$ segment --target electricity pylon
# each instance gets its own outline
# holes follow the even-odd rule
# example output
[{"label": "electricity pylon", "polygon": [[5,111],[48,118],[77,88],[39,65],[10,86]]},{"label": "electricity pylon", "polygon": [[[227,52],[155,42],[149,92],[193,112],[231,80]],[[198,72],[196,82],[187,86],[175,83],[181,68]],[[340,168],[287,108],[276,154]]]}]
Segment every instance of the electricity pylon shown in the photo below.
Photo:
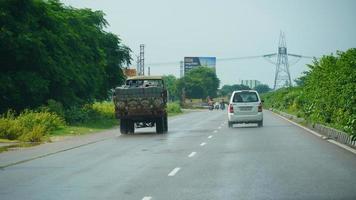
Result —
[{"label": "electricity pylon", "polygon": [[[275,53],[263,55],[263,57],[276,66],[275,76],[274,81],[274,90],[284,87],[288,87],[292,86],[291,76],[290,74],[289,67],[294,64],[295,64],[302,58],[310,58],[310,57],[299,55],[294,54],[290,54],[287,52],[287,48],[285,35],[282,31],[279,38],[278,53]],[[298,59],[293,63],[289,63],[288,58],[288,56],[296,57]],[[275,62],[271,60],[273,56],[277,56],[277,61]]]}]

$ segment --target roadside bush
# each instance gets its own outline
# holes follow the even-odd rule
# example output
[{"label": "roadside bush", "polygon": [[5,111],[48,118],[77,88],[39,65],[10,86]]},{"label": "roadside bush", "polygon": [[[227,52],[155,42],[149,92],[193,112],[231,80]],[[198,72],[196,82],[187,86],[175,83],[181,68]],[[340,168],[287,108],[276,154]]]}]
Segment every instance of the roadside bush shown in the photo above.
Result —
[{"label": "roadside bush", "polygon": [[108,102],[104,101],[106,102],[98,102],[91,104],[87,104],[81,107],[75,106],[65,110],[65,118],[66,122],[70,124],[74,124],[85,123],[97,120],[108,119],[115,119],[115,116],[114,105],[112,102]]},{"label": "roadside bush", "polygon": [[39,112],[28,110],[26,110],[20,114],[16,119],[20,125],[21,126],[25,128],[30,130],[32,129],[39,124],[42,125],[46,132],[48,132],[56,129],[60,127],[65,125],[65,123],[63,119],[57,115],[53,113],[47,112],[49,111]]},{"label": "roadside bush", "polygon": [[28,142],[38,142],[42,140],[43,136],[50,134],[50,132],[59,128],[65,125],[64,120],[56,114],[45,111],[40,112],[36,111],[25,110],[24,112],[20,113],[20,115],[16,117],[14,112],[9,111],[4,115],[0,116],[0,138],[8,139],[12,140],[17,139]]},{"label": "roadside bush", "polygon": [[311,122],[325,124],[344,131],[352,135],[356,136],[356,97],[355,93],[356,89],[356,69],[355,65],[356,61],[356,48],[352,48],[345,52],[338,52],[334,55],[325,56],[309,65],[310,70],[306,72],[304,77],[300,78],[303,82],[300,87],[288,88],[282,89],[262,95],[265,100],[265,106],[270,109],[270,107],[302,116]]},{"label": "roadside bush", "polygon": [[92,109],[96,112],[96,114],[102,118],[111,119],[115,119],[115,110],[113,102],[103,101],[105,102],[97,102],[91,105]]},{"label": "roadside bush", "polygon": [[35,125],[31,130],[30,128],[26,133],[21,135],[19,139],[19,140],[27,142],[41,142],[43,141],[45,136],[49,134],[48,133],[46,130],[46,127],[40,124]]},{"label": "roadside bush", "polygon": [[13,111],[9,110],[8,112],[0,117],[0,138],[13,140],[18,138],[21,134],[23,131],[23,127],[20,126],[17,120],[15,120],[15,114]]},{"label": "roadside bush", "polygon": [[115,118],[114,111],[114,106],[112,102],[98,102],[91,104],[87,104],[83,106],[74,106],[65,110],[62,105],[62,104],[53,100],[49,100],[46,106],[42,106],[35,110],[25,110],[18,115],[15,112],[10,110],[6,113],[0,116],[0,138],[15,140],[15,139],[27,142],[42,142],[52,131],[57,130],[63,127],[67,124],[77,125],[94,122],[107,122]]},{"label": "roadside bush", "polygon": [[170,113],[182,113],[181,107],[180,107],[179,103],[175,102],[171,103],[168,103],[167,106],[167,112]]},{"label": "roadside bush", "polygon": [[74,124],[83,123],[89,121],[90,117],[89,116],[89,112],[86,108],[85,110],[84,107],[73,106],[66,110],[65,111],[65,121],[70,124]]}]

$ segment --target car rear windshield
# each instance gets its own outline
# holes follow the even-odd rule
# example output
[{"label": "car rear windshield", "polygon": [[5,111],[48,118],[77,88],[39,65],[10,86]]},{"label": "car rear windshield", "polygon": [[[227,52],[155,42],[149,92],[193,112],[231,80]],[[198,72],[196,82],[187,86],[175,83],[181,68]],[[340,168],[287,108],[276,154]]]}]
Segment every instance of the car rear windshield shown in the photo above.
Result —
[{"label": "car rear windshield", "polygon": [[239,92],[235,93],[233,98],[233,102],[258,102],[259,100],[257,94],[254,92]]}]

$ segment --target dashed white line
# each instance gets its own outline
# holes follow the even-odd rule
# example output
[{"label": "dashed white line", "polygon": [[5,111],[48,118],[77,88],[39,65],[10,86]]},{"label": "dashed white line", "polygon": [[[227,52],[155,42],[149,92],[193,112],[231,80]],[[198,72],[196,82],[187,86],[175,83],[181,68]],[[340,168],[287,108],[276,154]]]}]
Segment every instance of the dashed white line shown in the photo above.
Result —
[{"label": "dashed white line", "polygon": [[153,198],[150,196],[146,196],[141,199],[143,200],[151,200]]},{"label": "dashed white line", "polygon": [[211,135],[207,137],[209,138],[207,139],[210,139],[214,136]]},{"label": "dashed white line", "polygon": [[176,168],[175,168],[167,175],[170,176],[175,176],[175,174],[181,169],[178,167]]},{"label": "dashed white line", "polygon": [[202,146],[207,145],[205,144],[207,143],[203,142],[199,145]]},{"label": "dashed white line", "polygon": [[218,129],[221,129],[221,126],[219,126]]},{"label": "dashed white line", "polygon": [[191,152],[188,156],[188,157],[192,157],[195,156],[196,152]]},{"label": "dashed white line", "polygon": [[217,133],[217,130],[215,130],[212,132]]}]

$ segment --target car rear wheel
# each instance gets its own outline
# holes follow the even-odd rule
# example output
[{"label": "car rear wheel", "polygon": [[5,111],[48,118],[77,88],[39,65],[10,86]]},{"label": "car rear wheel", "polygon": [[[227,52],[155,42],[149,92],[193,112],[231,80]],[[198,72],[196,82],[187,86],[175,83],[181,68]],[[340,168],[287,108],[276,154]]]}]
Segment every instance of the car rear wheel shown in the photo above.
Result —
[{"label": "car rear wheel", "polygon": [[262,127],[263,125],[263,120],[258,122],[258,127]]},{"label": "car rear wheel", "polygon": [[228,122],[228,127],[231,128],[233,127],[233,123],[232,122]]}]

